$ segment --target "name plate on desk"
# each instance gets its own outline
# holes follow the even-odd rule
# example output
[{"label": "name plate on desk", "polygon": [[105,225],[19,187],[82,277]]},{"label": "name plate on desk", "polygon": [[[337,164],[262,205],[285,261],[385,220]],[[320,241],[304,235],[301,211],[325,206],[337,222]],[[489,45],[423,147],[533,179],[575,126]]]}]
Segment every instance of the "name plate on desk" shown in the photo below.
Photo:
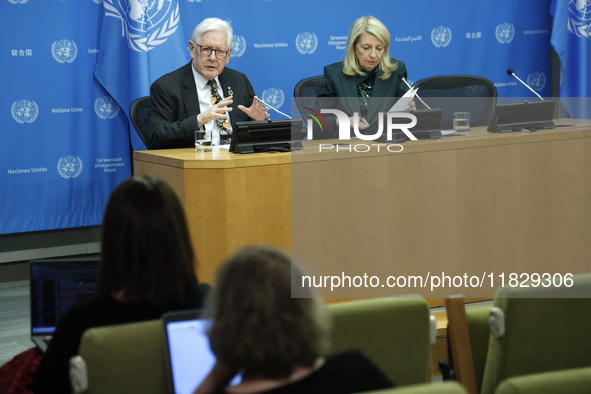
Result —
[{"label": "name plate on desk", "polygon": [[270,152],[274,151],[283,152],[288,152],[295,149],[302,149],[302,145],[299,140],[303,137],[302,128],[302,119],[288,119],[284,120],[274,120],[254,121],[236,122],[236,126],[230,147],[230,151],[234,153],[241,153]]}]

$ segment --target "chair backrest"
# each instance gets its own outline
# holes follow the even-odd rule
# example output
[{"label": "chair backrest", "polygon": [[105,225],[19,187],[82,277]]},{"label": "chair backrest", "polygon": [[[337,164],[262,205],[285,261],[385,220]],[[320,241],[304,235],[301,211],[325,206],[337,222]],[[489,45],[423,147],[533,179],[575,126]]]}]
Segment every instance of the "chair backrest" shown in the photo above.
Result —
[{"label": "chair backrest", "polygon": [[163,394],[167,393],[166,372],[164,362],[164,355],[162,331],[162,323],[159,319],[151,321],[93,328],[86,331],[82,337],[79,354],[86,363],[88,386],[88,390],[84,393],[144,393]]},{"label": "chair backrest", "polygon": [[294,89],[294,98],[299,111],[303,119],[306,120],[310,118],[309,111],[305,109],[305,107],[314,108],[316,107],[316,99],[323,89],[324,83],[324,76],[315,76],[313,77],[305,78],[297,83]]},{"label": "chair backrest", "polygon": [[[579,274],[572,278],[572,286],[568,286],[569,279],[565,279],[562,286],[546,288],[541,285],[547,281],[539,282],[538,287],[534,287],[533,282],[525,283],[531,287],[505,287],[497,290],[490,318],[491,333],[481,393],[492,394],[503,380],[513,377],[537,373],[591,366],[591,341],[590,337],[591,315],[591,274]],[[556,274],[551,280],[558,280]]]},{"label": "chair backrest", "polygon": [[368,392],[364,394],[467,394],[467,392],[462,385],[453,381],[447,381],[440,383],[426,383],[392,388]]},{"label": "chair backrest", "polygon": [[132,123],[136,131],[147,149],[151,149],[150,139],[148,135],[147,121],[151,108],[151,99],[150,95],[145,97],[137,98],[131,103],[130,108],[130,115]]},{"label": "chair backrest", "polygon": [[498,387],[494,394],[553,394],[557,393],[564,394],[574,394],[591,393],[591,367],[578,368],[533,374],[510,378],[503,381]]},{"label": "chair backrest", "polygon": [[460,111],[466,111],[471,113],[470,122],[471,126],[479,126],[488,125],[492,116],[497,100],[497,89],[493,82],[484,77],[471,75],[442,75],[422,79],[414,83],[414,87],[419,89],[418,94],[430,107],[442,109],[442,128],[451,128],[453,119],[453,112]]},{"label": "chair backrest", "polygon": [[331,338],[331,352],[338,352],[350,349],[358,349],[374,362],[396,386],[402,386],[427,382],[431,349],[430,340],[430,312],[426,300],[418,298],[390,298],[359,300],[329,304],[333,326]]}]

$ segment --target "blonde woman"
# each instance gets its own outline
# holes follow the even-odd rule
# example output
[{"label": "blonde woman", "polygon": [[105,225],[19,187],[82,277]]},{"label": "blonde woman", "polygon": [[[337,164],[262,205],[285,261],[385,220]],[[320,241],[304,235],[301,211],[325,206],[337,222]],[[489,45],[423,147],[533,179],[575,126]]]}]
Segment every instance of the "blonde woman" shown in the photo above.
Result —
[{"label": "blonde woman", "polygon": [[327,107],[323,103],[323,97],[347,98],[336,100],[326,100],[324,103],[337,103],[339,109],[351,116],[355,113],[359,114],[359,131],[370,128],[373,133],[378,125],[378,112],[388,112],[397,98],[403,96],[409,89],[402,79],[407,77],[405,63],[389,56],[390,33],[384,24],[373,16],[365,16],[356,20],[353,24],[348,35],[345,59],[324,67],[324,86],[319,103],[321,107]]}]

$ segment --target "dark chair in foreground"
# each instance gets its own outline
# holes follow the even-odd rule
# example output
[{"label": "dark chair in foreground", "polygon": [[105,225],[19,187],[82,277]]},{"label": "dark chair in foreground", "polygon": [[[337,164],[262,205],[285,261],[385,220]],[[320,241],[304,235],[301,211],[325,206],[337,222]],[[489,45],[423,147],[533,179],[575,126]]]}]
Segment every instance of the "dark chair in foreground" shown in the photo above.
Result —
[{"label": "dark chair in foreground", "polygon": [[488,125],[492,116],[497,100],[497,90],[493,82],[484,77],[469,75],[442,75],[422,79],[414,83],[414,87],[419,89],[418,94],[431,108],[442,108],[442,128],[447,129],[452,128],[453,116],[453,112],[462,111],[470,112],[471,116],[470,122],[471,126],[481,126]]},{"label": "dark chair in foreground", "polygon": [[315,76],[313,77],[306,78],[297,83],[294,89],[294,97],[296,104],[304,122],[311,118],[310,113],[312,112],[306,109],[306,107],[316,109],[316,100],[324,85],[324,76]]},{"label": "dark chair in foreground", "polygon": [[132,123],[142,141],[148,150],[152,149],[149,140],[147,130],[147,119],[151,109],[151,99],[150,95],[145,97],[137,98],[131,103],[130,108],[130,115]]}]

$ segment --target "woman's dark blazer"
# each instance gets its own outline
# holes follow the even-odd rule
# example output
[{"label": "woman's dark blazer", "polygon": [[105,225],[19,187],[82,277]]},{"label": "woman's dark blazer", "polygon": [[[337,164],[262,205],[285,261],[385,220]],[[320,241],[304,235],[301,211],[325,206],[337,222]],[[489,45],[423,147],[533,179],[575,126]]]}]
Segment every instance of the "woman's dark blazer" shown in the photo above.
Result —
[{"label": "woman's dark blazer", "polygon": [[[324,67],[324,87],[319,96],[318,104],[320,108],[327,108],[332,105],[351,116],[356,112],[359,113],[361,108],[358,95],[357,86],[368,76],[348,76],[344,74],[342,70],[343,62],[341,61]],[[404,95],[408,90],[408,88],[401,78],[407,78],[407,72],[405,64],[399,60],[391,58],[391,62],[397,65],[397,69],[393,71],[388,79],[384,80],[379,77],[383,75],[382,71],[378,70],[375,80],[372,98],[369,102],[369,107],[366,119],[370,125],[370,129],[377,129],[378,121],[378,114],[381,112],[386,112],[396,103],[396,98]],[[333,127],[329,124],[329,130],[335,129]],[[334,101],[326,98],[338,98]],[[334,131],[332,136],[337,136]]]}]

